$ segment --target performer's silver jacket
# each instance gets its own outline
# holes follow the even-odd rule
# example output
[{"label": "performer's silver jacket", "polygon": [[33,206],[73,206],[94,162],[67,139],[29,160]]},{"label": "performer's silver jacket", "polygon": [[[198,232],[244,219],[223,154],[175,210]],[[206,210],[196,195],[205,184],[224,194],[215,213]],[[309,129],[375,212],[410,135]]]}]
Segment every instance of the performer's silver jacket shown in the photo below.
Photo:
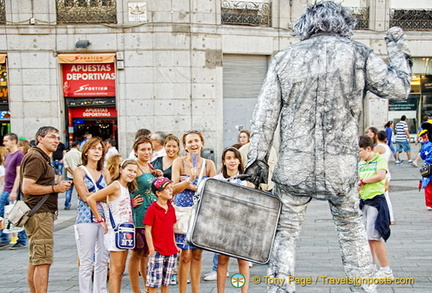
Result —
[{"label": "performer's silver jacket", "polygon": [[278,186],[295,195],[326,199],[330,196],[343,197],[353,188],[357,181],[358,144],[359,122],[364,100],[367,90],[383,98],[406,99],[410,90],[410,69],[405,55],[394,41],[387,43],[389,64],[386,63],[368,47],[356,41],[334,34],[316,34],[310,38],[293,45],[275,55],[269,68],[254,111],[251,130],[252,134],[248,159],[249,165],[256,160],[264,160],[270,148],[276,127],[280,117],[280,132],[281,140],[277,166],[274,173],[273,180]]}]

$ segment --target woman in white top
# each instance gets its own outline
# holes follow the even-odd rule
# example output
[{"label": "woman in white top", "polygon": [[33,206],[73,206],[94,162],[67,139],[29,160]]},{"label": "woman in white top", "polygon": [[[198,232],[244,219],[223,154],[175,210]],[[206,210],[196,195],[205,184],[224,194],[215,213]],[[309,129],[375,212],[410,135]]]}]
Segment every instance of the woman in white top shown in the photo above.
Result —
[{"label": "woman in white top", "polygon": [[105,243],[110,253],[110,265],[109,292],[116,293],[121,291],[121,283],[126,264],[128,250],[118,249],[115,244],[115,235],[108,215],[105,220],[98,210],[97,203],[105,201],[107,202],[115,224],[124,223],[133,223],[132,212],[132,208],[130,200],[130,192],[133,192],[136,188],[135,178],[137,173],[137,164],[135,160],[126,160],[121,163],[118,175],[113,178],[113,182],[105,188],[95,193],[88,197],[87,201],[97,221],[103,229],[105,234]]},{"label": "woman in white top", "polygon": [[[392,156],[392,152],[390,148],[386,142],[387,136],[386,132],[384,131],[379,131],[377,135],[377,145],[375,146],[374,151],[380,154],[385,157],[388,163],[389,163]],[[389,183],[391,178],[390,171],[386,174],[387,179],[386,184],[386,189],[385,193],[384,193],[389,210],[390,218],[390,224],[393,225],[395,224],[395,220],[391,201],[389,195]]]},{"label": "woman in white top", "polygon": [[[91,292],[107,292],[106,283],[107,278],[108,254],[104,244],[104,233],[102,227],[96,222],[94,217],[87,202],[89,196],[93,193],[106,187],[106,180],[107,172],[103,171],[105,150],[101,138],[95,137],[88,140],[83,146],[81,155],[82,163],[79,167],[74,170],[73,176],[78,196],[78,203],[75,227],[77,247],[80,261],[79,272],[79,284],[80,292],[84,293]],[[92,285],[92,275],[94,265],[94,281]],[[103,207],[99,204],[98,208],[103,211]]]}]

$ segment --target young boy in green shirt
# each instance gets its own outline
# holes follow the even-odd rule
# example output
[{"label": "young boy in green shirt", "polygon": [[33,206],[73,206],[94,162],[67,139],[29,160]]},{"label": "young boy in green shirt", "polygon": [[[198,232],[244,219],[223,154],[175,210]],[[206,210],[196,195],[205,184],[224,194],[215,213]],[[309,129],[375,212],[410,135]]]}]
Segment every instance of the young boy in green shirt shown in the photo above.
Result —
[{"label": "young boy in green shirt", "polygon": [[360,161],[358,164],[358,172],[359,178],[358,185],[360,197],[360,208],[363,213],[363,218],[371,251],[373,258],[378,260],[380,268],[376,276],[382,278],[394,278],[392,271],[389,266],[387,255],[384,243],[381,239],[387,240],[390,235],[390,220],[388,207],[384,196],[386,176],[388,169],[387,162],[385,158],[379,154],[373,151],[373,142],[371,138],[367,136],[361,136],[359,140],[359,145],[360,149],[359,154]]}]

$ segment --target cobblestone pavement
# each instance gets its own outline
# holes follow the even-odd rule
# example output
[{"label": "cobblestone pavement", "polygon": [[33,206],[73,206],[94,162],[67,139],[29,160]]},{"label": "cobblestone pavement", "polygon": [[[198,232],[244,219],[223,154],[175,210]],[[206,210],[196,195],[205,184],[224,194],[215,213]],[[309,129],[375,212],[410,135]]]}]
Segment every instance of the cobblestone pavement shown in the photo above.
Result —
[{"label": "cobblestone pavement", "polygon": [[[378,285],[379,292],[411,293],[424,292],[432,292],[432,212],[428,212],[425,207],[423,191],[419,192],[417,186],[419,176],[418,169],[406,164],[396,166],[393,162],[391,166],[392,179],[390,196],[392,200],[396,219],[396,225],[392,226],[392,234],[386,245],[390,264],[396,278],[414,278],[414,284],[400,284]],[[324,284],[324,278],[341,278],[345,277],[336,234],[327,203],[320,201],[312,201],[309,206],[301,235],[298,242],[296,272],[296,278],[311,278],[313,284],[303,286],[297,285],[297,292],[350,292],[347,285]],[[55,225],[55,259],[50,271],[49,292],[79,292],[78,281],[77,255],[74,237],[73,226],[76,204],[70,211],[59,210],[59,219]],[[2,273],[0,275],[0,292],[28,292],[26,281],[27,249],[20,250],[0,250],[0,261]],[[266,291],[265,286],[266,265],[254,265],[251,270],[251,276],[256,276],[255,280],[261,280],[260,284],[251,283],[249,292],[262,293]],[[203,274],[211,270],[213,253],[204,252],[202,270]],[[201,292],[216,292],[216,281],[201,281]],[[131,292],[128,276],[125,272],[123,283],[123,292]],[[236,260],[231,260],[229,272],[232,274],[237,272]],[[227,279],[226,292],[240,292],[240,289],[233,288]],[[177,286],[170,286],[171,292],[178,292]],[[61,197],[59,206],[62,207],[63,199]],[[400,279],[404,282],[411,280]]]}]

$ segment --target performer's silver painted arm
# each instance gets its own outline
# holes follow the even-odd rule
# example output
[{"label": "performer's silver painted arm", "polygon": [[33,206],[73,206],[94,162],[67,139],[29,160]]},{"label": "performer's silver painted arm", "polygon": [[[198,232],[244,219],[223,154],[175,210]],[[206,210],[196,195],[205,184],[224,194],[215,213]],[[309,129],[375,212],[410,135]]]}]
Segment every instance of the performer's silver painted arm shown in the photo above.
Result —
[{"label": "performer's silver painted arm", "polygon": [[409,51],[405,43],[405,36],[401,28],[395,27],[391,27],[387,33],[386,42],[389,60],[389,65],[385,64],[378,55],[372,52],[369,56],[367,63],[366,73],[367,75],[367,89],[381,97],[385,98],[400,99],[406,99],[410,92],[411,70],[409,64]]},{"label": "performer's silver painted arm", "polygon": [[277,126],[281,109],[281,85],[276,70],[279,60],[277,54],[272,61],[269,68],[255,107],[252,119],[251,134],[251,139],[248,156],[248,167],[257,160],[265,161],[267,154],[270,150],[272,143],[275,130]]}]

